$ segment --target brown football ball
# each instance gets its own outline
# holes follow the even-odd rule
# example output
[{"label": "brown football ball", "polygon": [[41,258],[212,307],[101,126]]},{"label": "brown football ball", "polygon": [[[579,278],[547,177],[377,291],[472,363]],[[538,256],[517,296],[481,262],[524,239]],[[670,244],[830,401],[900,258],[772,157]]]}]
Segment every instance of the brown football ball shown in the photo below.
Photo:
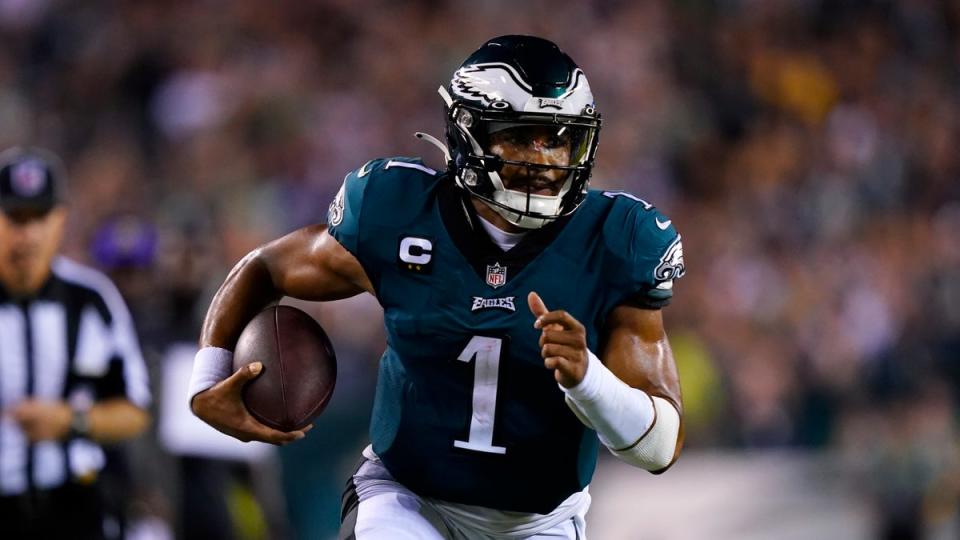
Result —
[{"label": "brown football ball", "polygon": [[246,325],[236,345],[233,360],[234,371],[258,360],[264,367],[259,376],[246,384],[242,392],[244,404],[253,417],[267,426],[283,431],[299,430],[307,426],[322,412],[333,394],[337,370],[335,354],[331,342],[322,328],[311,316],[292,306],[276,305],[261,311]]}]

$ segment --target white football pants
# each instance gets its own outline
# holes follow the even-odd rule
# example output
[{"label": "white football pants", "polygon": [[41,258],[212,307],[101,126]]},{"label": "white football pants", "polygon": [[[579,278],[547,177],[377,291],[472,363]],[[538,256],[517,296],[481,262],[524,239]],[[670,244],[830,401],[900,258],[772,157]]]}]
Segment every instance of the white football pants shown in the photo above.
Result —
[{"label": "white football pants", "polygon": [[485,508],[453,504],[420,497],[396,481],[368,447],[364,454],[365,458],[347,486],[341,518],[340,540],[549,540],[586,540],[584,518],[590,502],[589,494],[585,491],[575,494],[549,515],[502,512]]}]

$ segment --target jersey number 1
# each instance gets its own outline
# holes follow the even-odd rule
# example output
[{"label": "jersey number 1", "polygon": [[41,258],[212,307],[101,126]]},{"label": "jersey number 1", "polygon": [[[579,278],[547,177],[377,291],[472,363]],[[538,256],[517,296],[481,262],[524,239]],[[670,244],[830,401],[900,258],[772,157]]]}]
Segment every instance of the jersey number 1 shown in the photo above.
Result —
[{"label": "jersey number 1", "polygon": [[499,372],[499,367],[503,339],[481,336],[473,336],[457,359],[463,362],[469,362],[475,358],[474,383],[472,402],[472,412],[469,435],[467,441],[455,440],[454,447],[488,453],[505,454],[507,448],[493,445],[493,435]]}]

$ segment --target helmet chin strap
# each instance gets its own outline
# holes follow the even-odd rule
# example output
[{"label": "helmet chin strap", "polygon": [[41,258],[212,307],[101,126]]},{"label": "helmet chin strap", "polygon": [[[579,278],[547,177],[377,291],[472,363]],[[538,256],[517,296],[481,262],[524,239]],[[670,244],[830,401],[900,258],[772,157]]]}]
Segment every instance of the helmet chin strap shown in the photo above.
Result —
[{"label": "helmet chin strap", "polygon": [[[497,172],[489,171],[488,174],[495,189],[492,195],[493,200],[500,205],[489,204],[494,210],[509,222],[521,228],[532,229],[541,228],[550,223],[559,216],[563,198],[572,186],[572,175],[566,180],[558,194],[554,196],[534,194],[508,189],[504,185],[502,180]],[[534,213],[539,215],[554,216],[554,218],[544,218],[526,215],[524,212]]]},{"label": "helmet chin strap", "polygon": [[529,216],[510,210],[529,207],[529,211],[542,215],[558,215],[561,204],[561,196],[553,196],[530,194],[507,189],[494,191],[492,200],[508,208],[494,205],[494,209],[509,222],[524,228],[540,228],[552,220]]},{"label": "helmet chin strap", "polygon": [[524,229],[539,229],[549,224],[552,220],[541,218],[532,217],[520,214],[498,205],[493,204],[486,201],[482,201],[510,223]]}]

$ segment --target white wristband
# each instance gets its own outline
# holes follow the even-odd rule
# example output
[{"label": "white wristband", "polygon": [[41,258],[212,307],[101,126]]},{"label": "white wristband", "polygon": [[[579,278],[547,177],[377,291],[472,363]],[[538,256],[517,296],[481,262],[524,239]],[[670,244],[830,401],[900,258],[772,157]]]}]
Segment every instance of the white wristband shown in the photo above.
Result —
[{"label": "white wristband", "polygon": [[592,351],[588,351],[589,364],[584,379],[577,385],[571,388],[560,387],[565,392],[568,405],[586,425],[596,430],[601,441],[609,448],[618,449],[632,446],[646,433],[654,421],[655,415],[653,403],[650,397],[643,391],[629,386],[614,375],[599,359]]},{"label": "white wristband", "polygon": [[215,347],[203,347],[196,353],[189,388],[189,402],[198,394],[230,376],[233,370],[233,352],[226,349]]}]

